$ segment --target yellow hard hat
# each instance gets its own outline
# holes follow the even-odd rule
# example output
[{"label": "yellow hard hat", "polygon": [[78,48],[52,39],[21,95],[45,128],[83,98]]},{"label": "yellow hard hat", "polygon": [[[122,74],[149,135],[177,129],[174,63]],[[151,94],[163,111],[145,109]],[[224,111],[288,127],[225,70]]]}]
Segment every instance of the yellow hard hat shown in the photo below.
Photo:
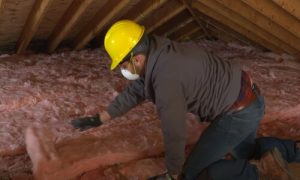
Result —
[{"label": "yellow hard hat", "polygon": [[115,69],[120,63],[132,50],[137,44],[142,37],[144,33],[144,27],[130,20],[120,20],[112,25],[105,35],[104,44],[105,49],[111,58],[112,60],[111,66],[111,70]]}]

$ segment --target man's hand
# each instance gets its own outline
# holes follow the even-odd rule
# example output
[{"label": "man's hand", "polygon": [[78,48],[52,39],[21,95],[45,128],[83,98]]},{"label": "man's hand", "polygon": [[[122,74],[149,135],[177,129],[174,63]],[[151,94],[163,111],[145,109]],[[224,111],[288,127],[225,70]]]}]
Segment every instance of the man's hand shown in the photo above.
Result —
[{"label": "man's hand", "polygon": [[81,130],[82,131],[87,130],[87,129],[99,126],[103,124],[100,118],[99,114],[97,114],[93,116],[80,118],[72,120],[71,123],[74,128],[77,128]]},{"label": "man's hand", "polygon": [[149,180],[176,180],[178,176],[176,175],[170,175],[170,174],[166,172],[166,173],[161,174],[150,178],[147,179]]}]

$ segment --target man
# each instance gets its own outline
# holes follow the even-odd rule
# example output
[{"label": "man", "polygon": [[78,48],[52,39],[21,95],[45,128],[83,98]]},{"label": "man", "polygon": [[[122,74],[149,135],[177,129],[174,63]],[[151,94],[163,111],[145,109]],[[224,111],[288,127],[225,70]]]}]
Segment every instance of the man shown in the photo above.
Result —
[{"label": "man", "polygon": [[[264,113],[264,100],[257,87],[252,81],[250,76],[233,63],[225,61],[201,48],[193,43],[180,44],[158,36],[148,37],[143,27],[130,20],[123,20],[115,23],[108,31],[105,37],[104,47],[112,59],[111,70],[119,67],[124,77],[133,81],[124,91],[117,96],[107,109],[99,115],[73,120],[72,124],[77,128],[85,129],[97,126],[125,113],[146,99],[150,99],[156,106],[161,122],[165,147],[167,172],[151,179],[175,179],[179,178],[184,179],[256,179],[266,177],[270,177],[282,179],[290,179],[289,174],[286,168],[282,155],[291,161],[296,160],[296,146],[294,142],[281,140],[272,138],[255,141],[256,131]],[[184,156],[185,144],[185,115],[188,111],[200,117],[202,121],[207,121],[212,123],[200,138],[186,161]],[[233,157],[229,159],[223,158],[228,152]],[[261,159],[247,161],[251,158]]]}]

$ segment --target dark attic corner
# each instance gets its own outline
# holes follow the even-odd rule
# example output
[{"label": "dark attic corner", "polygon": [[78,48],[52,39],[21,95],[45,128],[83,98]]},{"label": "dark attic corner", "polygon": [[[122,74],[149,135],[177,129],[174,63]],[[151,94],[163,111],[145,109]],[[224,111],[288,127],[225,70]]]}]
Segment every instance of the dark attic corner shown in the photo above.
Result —
[{"label": "dark attic corner", "polygon": [[0,0],[0,180],[119,180],[226,179],[268,179],[277,180],[300,179],[300,0],[119,0]]}]

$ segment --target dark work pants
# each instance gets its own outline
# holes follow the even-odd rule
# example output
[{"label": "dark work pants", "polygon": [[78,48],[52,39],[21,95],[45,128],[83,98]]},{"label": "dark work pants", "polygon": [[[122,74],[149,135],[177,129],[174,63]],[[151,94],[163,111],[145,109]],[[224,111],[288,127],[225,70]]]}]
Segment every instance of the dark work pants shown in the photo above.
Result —
[{"label": "dark work pants", "polygon": [[[257,100],[244,109],[240,111],[232,113],[228,113],[221,115],[213,121],[211,125],[207,128],[198,141],[188,158],[183,169],[183,179],[190,180],[199,179],[199,175],[204,174],[208,175],[209,179],[232,180],[253,180],[258,179],[258,172],[256,166],[248,163],[248,160],[254,158],[259,159],[262,155],[264,153],[276,147],[280,150],[286,160],[290,162],[296,160],[295,146],[293,141],[276,139],[277,138],[261,138],[256,140],[256,132],[264,113],[264,100],[263,96],[258,96]],[[231,153],[235,158],[232,160],[224,160],[223,158],[227,153]]]}]

